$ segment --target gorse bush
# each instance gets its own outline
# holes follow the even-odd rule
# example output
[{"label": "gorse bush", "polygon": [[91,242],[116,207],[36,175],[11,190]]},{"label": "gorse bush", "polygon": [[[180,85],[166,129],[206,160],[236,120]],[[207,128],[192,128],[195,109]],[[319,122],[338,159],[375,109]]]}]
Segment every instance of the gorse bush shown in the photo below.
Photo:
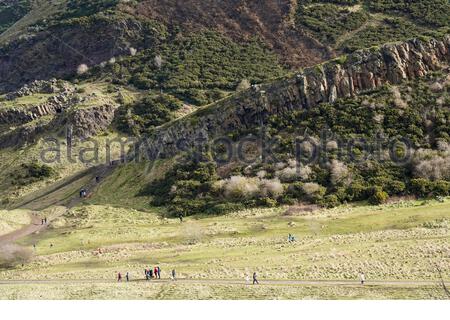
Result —
[{"label": "gorse bush", "polygon": [[170,95],[164,94],[149,94],[144,98],[130,105],[124,105],[119,110],[116,119],[116,124],[119,130],[126,133],[137,135],[148,132],[153,128],[174,119],[174,112],[182,107],[182,103],[177,99]]},{"label": "gorse bush", "polygon": [[55,173],[54,169],[49,166],[45,164],[40,164],[36,161],[26,164],[22,164],[20,171],[15,173],[13,183],[17,185],[25,185],[52,177]]},{"label": "gorse bush", "polygon": [[413,18],[425,23],[437,26],[450,26],[450,4],[448,0],[416,0],[412,1],[406,0],[372,0],[366,2],[370,10],[377,12],[393,13],[398,12],[408,14]]},{"label": "gorse bush", "polygon": [[[140,89],[162,89],[166,92],[174,92],[181,96],[184,90],[200,89],[205,90],[217,89],[234,91],[242,79],[246,79],[247,83],[261,83],[280,76],[285,73],[283,66],[279,63],[276,55],[272,53],[259,41],[253,40],[239,44],[226,37],[214,32],[200,32],[200,33],[184,35],[178,34],[164,35],[164,39],[172,39],[168,41],[161,41],[151,48],[139,51],[133,56],[125,57],[114,63],[106,66],[102,69],[97,68],[92,75],[112,74],[112,79],[119,84],[131,84]],[[161,62],[155,64],[155,59]],[[188,96],[190,91],[184,91]]]}]

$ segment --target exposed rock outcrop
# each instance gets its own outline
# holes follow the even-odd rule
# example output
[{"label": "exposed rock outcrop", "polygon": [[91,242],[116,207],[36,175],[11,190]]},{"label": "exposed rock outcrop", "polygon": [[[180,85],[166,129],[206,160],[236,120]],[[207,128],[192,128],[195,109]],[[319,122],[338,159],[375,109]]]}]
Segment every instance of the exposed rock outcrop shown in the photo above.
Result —
[{"label": "exposed rock outcrop", "polygon": [[6,100],[12,100],[16,99],[20,97],[28,96],[36,93],[49,94],[54,94],[58,93],[67,92],[66,93],[74,91],[74,87],[69,83],[61,80],[51,79],[49,81],[41,80],[36,80],[31,83],[24,86],[18,90],[10,93],[6,95]]},{"label": "exposed rock outcrop", "polygon": [[115,115],[115,111],[117,107],[112,105],[103,105],[99,106],[95,106],[91,108],[77,110],[69,114],[67,118],[67,124],[73,127],[73,136],[77,137],[82,139],[87,138],[94,136],[100,132],[106,130],[111,124],[114,119]]},{"label": "exposed rock outcrop", "polygon": [[72,89],[71,90],[65,91],[50,97],[42,104],[26,106],[20,106],[9,108],[0,109],[0,124],[21,125],[33,121],[41,117],[54,114],[61,113],[68,108],[75,105],[79,102],[79,97],[75,95]]},{"label": "exposed rock outcrop", "polygon": [[277,114],[298,109],[308,108],[324,102],[333,102],[339,98],[350,97],[362,92],[375,89],[385,84],[397,84],[406,80],[424,76],[430,72],[441,69],[450,62],[450,35],[443,39],[423,41],[417,39],[402,43],[389,44],[382,47],[358,51],[347,57],[345,61],[341,59],[334,60],[318,66],[306,69],[293,77],[281,80],[271,84],[256,87],[213,105],[198,111],[193,114],[165,125],[157,129],[143,151],[147,153],[149,158],[154,159],[158,157],[169,157],[179,152],[181,144],[188,148],[194,146],[200,137],[208,139],[237,130],[248,128],[264,123],[269,115]]}]

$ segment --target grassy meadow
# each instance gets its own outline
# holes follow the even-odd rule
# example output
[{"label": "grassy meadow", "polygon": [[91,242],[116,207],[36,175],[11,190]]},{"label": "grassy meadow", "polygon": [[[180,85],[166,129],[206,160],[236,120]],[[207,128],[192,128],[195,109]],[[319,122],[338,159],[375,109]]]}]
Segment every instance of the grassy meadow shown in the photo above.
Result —
[{"label": "grassy meadow", "polygon": [[[439,287],[437,265],[443,270],[449,270],[450,234],[450,202],[404,200],[380,206],[347,205],[332,209],[314,209],[299,206],[264,209],[250,209],[223,216],[197,216],[188,218],[182,223],[177,219],[164,218],[163,213],[148,206],[148,200],[136,196],[140,184],[124,179],[143,166],[139,164],[118,169],[96,191],[93,196],[68,211],[59,210],[47,230],[20,240],[18,244],[33,249],[33,256],[29,262],[11,269],[0,269],[0,281],[9,280],[20,281],[0,284],[0,298],[43,299],[147,299],[151,298],[172,299],[196,299],[269,298],[292,299],[327,298],[370,299],[395,298],[422,299],[445,297]],[[179,283],[142,281],[144,268],[157,265],[161,266],[163,279],[168,279],[171,269],[176,268],[179,279],[188,279]],[[271,280],[328,280],[345,281],[346,285],[263,284]],[[258,287],[245,286],[245,276],[258,272],[262,285]],[[129,272],[132,282],[115,284],[116,272]],[[380,285],[369,281],[412,281],[407,285]],[[358,285],[358,273],[364,271],[369,284],[364,287]],[[296,237],[295,243],[288,243],[287,237],[289,233]],[[3,226],[9,218],[2,212],[0,218]],[[428,285],[417,285],[416,281],[427,281]],[[221,283],[232,279],[233,283]]]}]

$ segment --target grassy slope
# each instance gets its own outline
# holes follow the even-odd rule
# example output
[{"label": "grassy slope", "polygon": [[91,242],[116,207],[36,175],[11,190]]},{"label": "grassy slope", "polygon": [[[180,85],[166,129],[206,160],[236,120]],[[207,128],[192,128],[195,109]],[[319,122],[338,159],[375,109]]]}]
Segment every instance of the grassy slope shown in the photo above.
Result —
[{"label": "grassy slope", "polygon": [[28,210],[19,209],[17,210],[10,210],[12,211],[4,210],[0,210],[0,236],[11,232],[31,223],[31,219]]},{"label": "grassy slope", "polygon": [[[369,1],[359,1],[359,4],[345,4],[345,1],[300,1],[296,19],[297,26],[305,30],[309,35],[338,52],[347,51],[353,51],[359,49],[383,44],[387,42],[401,41],[422,35],[435,36],[448,32],[449,25],[432,26],[423,19],[415,18],[405,12],[398,12],[392,8],[382,10],[374,6],[370,9],[368,5]],[[307,4],[301,3],[311,2]]]},{"label": "grassy slope", "polygon": [[0,45],[6,44],[8,42],[19,37],[21,34],[25,33],[27,28],[32,25],[47,18],[56,13],[62,10],[64,10],[67,0],[56,0],[51,1],[45,0],[34,0],[33,3],[32,10],[26,14],[26,15],[16,22],[0,35]]},{"label": "grassy slope", "polygon": [[[450,265],[445,253],[449,250],[449,199],[445,203],[409,201],[380,207],[350,206],[303,215],[284,215],[285,208],[249,210],[221,217],[191,218],[182,224],[175,220],[161,218],[150,208],[136,210],[117,206],[83,204],[56,221],[49,231],[21,242],[28,247],[37,242],[36,256],[33,261],[24,267],[0,272],[1,279],[113,279],[117,271],[130,271],[133,278],[141,278],[141,272],[146,266],[160,264],[165,278],[173,267],[177,268],[179,276],[197,279],[243,279],[244,275],[256,270],[262,279],[357,279],[358,270],[364,270],[370,280],[436,280],[434,267],[437,262],[447,271]],[[323,290],[290,286],[284,294],[278,288],[250,289],[259,291],[255,297],[320,297],[379,298],[386,297],[423,298],[430,297],[431,288],[415,289],[405,295],[404,288],[327,288]],[[96,293],[108,291],[106,297],[123,294],[123,289],[111,284],[73,285],[64,289],[58,284],[45,286],[37,285],[34,289],[51,287],[56,298],[74,294],[78,298],[99,297],[95,292],[80,293],[83,287],[95,288]],[[190,291],[196,294],[193,298],[212,297],[252,297],[247,289],[242,293],[239,286],[215,285],[190,285]],[[186,297],[180,289],[167,285],[151,289],[144,285],[145,293],[138,294],[138,286],[133,286],[125,297],[144,297],[160,289],[163,298]],[[32,298],[31,285],[23,286],[22,296]],[[288,244],[286,238],[288,233],[294,234],[298,240],[295,244]],[[3,297],[18,293],[16,288],[5,289]],[[97,248],[102,248],[102,254],[98,254]],[[99,201],[100,197],[88,201]],[[48,294],[38,290],[39,294]]]}]

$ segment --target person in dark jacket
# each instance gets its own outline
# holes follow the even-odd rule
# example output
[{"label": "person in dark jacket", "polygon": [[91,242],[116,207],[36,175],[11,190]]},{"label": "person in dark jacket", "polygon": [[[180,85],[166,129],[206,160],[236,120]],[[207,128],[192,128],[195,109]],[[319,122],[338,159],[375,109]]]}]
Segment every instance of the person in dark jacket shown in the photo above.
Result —
[{"label": "person in dark jacket", "polygon": [[257,274],[255,271],[253,274],[253,284],[259,284],[258,280],[257,279]]},{"label": "person in dark jacket", "polygon": [[171,273],[172,277],[172,280],[176,280],[176,272],[174,268]]},{"label": "person in dark jacket", "polygon": [[158,279],[161,279],[161,275],[160,272],[161,270],[159,266],[158,265],[157,270]]}]

